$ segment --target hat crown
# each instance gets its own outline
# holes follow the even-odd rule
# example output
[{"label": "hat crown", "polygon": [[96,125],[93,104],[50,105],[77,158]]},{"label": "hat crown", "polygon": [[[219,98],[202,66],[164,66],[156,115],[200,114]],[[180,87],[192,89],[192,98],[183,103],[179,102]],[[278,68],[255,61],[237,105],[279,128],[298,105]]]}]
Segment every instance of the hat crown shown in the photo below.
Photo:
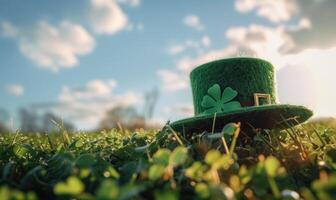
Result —
[{"label": "hat crown", "polygon": [[202,113],[207,109],[202,104],[203,98],[207,95],[209,95],[208,90],[215,85],[218,84],[222,93],[226,88],[231,88],[238,93],[233,100],[238,102],[243,106],[251,106],[255,105],[254,94],[270,94],[270,104],[276,104],[274,73],[274,68],[272,64],[264,60],[255,58],[231,58],[229,59],[224,59],[211,62],[201,65],[193,70],[190,75],[194,105],[195,116]]}]

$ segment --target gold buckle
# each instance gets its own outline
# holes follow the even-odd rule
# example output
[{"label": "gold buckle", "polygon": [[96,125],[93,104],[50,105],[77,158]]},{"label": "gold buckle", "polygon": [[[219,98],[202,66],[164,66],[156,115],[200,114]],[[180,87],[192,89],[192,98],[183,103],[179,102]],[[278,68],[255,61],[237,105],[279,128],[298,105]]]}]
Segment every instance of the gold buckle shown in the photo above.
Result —
[{"label": "gold buckle", "polygon": [[259,106],[260,105],[259,102],[259,98],[262,98],[267,99],[269,105],[270,103],[271,105],[271,98],[269,94],[258,93],[254,93],[254,98],[255,106]]}]

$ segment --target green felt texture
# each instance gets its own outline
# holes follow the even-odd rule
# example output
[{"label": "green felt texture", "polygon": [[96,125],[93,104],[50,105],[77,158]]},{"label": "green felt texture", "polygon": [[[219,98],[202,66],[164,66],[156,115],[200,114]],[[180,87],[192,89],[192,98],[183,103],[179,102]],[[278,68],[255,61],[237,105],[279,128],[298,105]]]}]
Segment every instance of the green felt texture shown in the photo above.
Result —
[{"label": "green felt texture", "polygon": [[254,93],[265,93],[271,95],[271,103],[274,104],[276,103],[274,80],[274,69],[271,63],[260,59],[252,58],[232,58],[228,59],[219,60],[204,64],[194,69],[190,75],[193,96],[195,116],[202,113],[207,109],[202,106],[203,97],[208,94],[208,89],[217,84],[219,85],[222,90],[229,87],[238,92],[237,97],[233,100],[248,103],[254,103],[253,97]]},{"label": "green felt texture", "polygon": [[238,110],[219,113],[215,114],[199,115],[194,117],[181,120],[175,122],[170,125],[175,130],[182,133],[200,133],[206,131],[211,132],[213,124],[215,118],[215,124],[214,131],[217,132],[221,131],[224,126],[228,123],[233,122],[242,122],[242,125],[248,127],[268,129],[278,128],[279,129],[284,129],[304,122],[308,119],[313,115],[312,111],[302,106],[288,105],[263,105],[265,106],[251,107],[245,107]]}]

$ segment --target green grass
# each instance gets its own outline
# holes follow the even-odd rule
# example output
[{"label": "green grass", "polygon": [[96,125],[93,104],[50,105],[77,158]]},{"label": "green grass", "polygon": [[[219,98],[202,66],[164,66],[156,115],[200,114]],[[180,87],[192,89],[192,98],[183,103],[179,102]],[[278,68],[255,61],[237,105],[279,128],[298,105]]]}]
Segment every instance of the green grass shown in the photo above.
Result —
[{"label": "green grass", "polygon": [[0,135],[0,199],[156,199],[301,199],[333,199],[336,194],[336,130],[315,123],[280,132],[275,130],[249,132],[241,131],[238,124],[229,124],[219,133],[205,133],[191,136],[183,135],[173,132],[168,126],[160,131],[143,131],[131,132],[123,130],[114,130],[97,133],[77,133],[71,134],[64,131],[52,134],[31,134],[13,133]]}]

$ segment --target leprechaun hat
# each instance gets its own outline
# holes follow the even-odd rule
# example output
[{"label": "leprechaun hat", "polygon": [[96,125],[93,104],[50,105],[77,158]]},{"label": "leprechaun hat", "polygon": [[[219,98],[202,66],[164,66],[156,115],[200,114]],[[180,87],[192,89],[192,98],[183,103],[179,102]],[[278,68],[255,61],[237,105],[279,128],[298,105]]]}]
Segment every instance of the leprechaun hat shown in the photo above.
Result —
[{"label": "leprechaun hat", "polygon": [[285,129],[304,122],[313,115],[312,111],[303,106],[282,104],[277,104],[274,77],[274,68],[272,64],[264,60],[255,58],[230,58],[215,61],[204,64],[194,69],[190,75],[193,98],[195,116],[193,117],[173,122],[170,126],[177,131],[191,133],[189,132],[220,131],[228,122],[240,122],[253,128],[272,129],[276,128],[281,129]]}]

